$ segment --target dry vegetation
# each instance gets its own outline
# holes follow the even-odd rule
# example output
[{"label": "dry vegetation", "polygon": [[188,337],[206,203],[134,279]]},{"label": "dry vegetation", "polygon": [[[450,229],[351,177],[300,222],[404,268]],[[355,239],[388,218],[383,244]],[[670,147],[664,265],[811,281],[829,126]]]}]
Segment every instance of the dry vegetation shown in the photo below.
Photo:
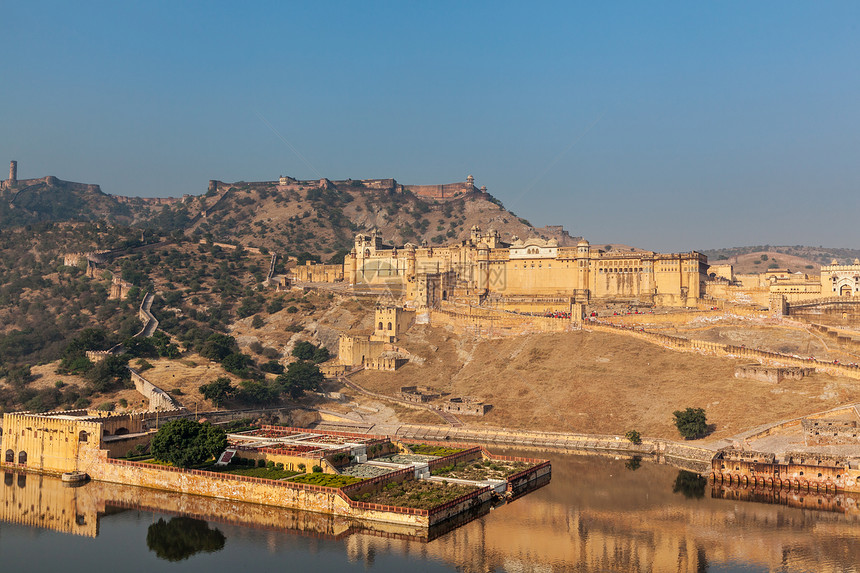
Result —
[{"label": "dry vegetation", "polygon": [[354,380],[369,389],[394,395],[404,385],[429,385],[455,396],[477,396],[494,405],[485,417],[460,416],[468,425],[537,429],[552,431],[619,434],[635,428],[645,436],[678,439],[671,412],[688,407],[703,407],[715,430],[707,439],[726,437],[761,424],[819,411],[860,400],[860,386],[855,381],[816,374],[799,381],[786,381],[778,386],[734,377],[734,368],[742,362],[727,358],[675,352],[627,336],[586,331],[481,341],[446,330],[419,325],[412,328],[400,344],[426,360],[425,365],[408,364],[396,373],[362,372],[354,376]]}]

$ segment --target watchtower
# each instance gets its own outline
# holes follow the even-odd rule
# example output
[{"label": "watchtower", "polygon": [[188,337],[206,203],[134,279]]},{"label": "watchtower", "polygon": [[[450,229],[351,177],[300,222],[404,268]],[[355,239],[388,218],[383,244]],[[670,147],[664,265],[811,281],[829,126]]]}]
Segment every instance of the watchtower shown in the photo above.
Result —
[{"label": "watchtower", "polygon": [[10,163],[9,174],[9,178],[8,183],[11,185],[17,183],[17,161],[12,160]]}]

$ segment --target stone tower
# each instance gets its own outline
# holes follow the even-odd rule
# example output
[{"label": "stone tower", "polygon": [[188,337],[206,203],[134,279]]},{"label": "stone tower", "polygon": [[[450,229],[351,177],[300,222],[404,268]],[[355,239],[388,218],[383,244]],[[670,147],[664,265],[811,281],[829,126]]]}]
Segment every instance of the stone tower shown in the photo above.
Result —
[{"label": "stone tower", "polygon": [[8,183],[11,185],[17,183],[17,161],[11,161],[9,171],[9,178]]}]

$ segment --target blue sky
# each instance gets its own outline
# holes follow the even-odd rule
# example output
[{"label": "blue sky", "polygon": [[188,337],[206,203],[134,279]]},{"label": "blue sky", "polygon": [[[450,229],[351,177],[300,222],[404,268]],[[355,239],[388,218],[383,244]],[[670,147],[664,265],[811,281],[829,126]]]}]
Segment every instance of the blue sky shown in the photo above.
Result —
[{"label": "blue sky", "polygon": [[412,184],[460,181],[469,173],[519,215],[537,225],[558,224],[597,243],[617,242],[659,250],[686,250],[750,244],[806,244],[860,248],[858,192],[860,188],[860,5],[855,3],[727,2],[558,2],[433,2],[186,3],[170,2],[53,3],[6,0],[0,37],[0,161],[19,160],[19,178],[52,174],[64,179],[100,184],[105,193],[158,196],[204,193],[208,180],[272,180],[282,173],[301,178],[393,178]]}]

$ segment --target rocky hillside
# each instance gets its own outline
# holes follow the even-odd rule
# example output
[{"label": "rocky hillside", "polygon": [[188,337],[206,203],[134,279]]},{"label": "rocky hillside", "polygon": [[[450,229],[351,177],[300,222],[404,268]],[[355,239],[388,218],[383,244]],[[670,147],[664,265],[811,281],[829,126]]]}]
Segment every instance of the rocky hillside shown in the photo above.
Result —
[{"label": "rocky hillside", "polygon": [[51,176],[21,181],[11,187],[0,191],[0,221],[6,228],[46,222],[108,220],[124,225],[133,221],[132,211],[113,197],[102,192],[98,185],[75,183],[61,180]]},{"label": "rocky hillside", "polygon": [[225,242],[239,242],[245,245],[266,247],[287,254],[309,253],[325,260],[335,259],[352,245],[355,233],[379,229],[388,242],[442,245],[466,237],[473,225],[498,230],[506,240],[513,236],[555,238],[563,245],[573,245],[576,241],[558,227],[535,228],[527,221],[506,210],[498,200],[485,192],[464,193],[454,198],[438,199],[418,196],[407,190],[370,189],[360,181],[335,182],[325,188],[297,185],[288,190],[279,189],[274,182],[248,183],[218,183],[201,195],[190,195],[180,199],[122,197],[103,193],[98,186],[64,182],[53,177],[23,181],[0,195],[0,221],[11,227],[49,221],[103,221],[152,229],[163,233],[178,232]]}]

